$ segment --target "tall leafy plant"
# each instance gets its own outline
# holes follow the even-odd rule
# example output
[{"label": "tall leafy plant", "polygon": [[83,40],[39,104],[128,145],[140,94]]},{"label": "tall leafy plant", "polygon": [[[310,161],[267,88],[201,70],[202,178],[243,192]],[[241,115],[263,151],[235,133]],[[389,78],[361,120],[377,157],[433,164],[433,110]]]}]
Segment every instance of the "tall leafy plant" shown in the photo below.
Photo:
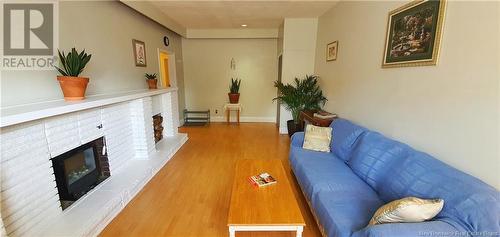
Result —
[{"label": "tall leafy plant", "polygon": [[323,95],[322,91],[317,83],[318,83],[319,76],[313,75],[307,75],[302,79],[294,78],[294,84],[286,84],[286,85],[281,82],[276,81],[275,86],[278,90],[278,96],[272,100],[277,100],[284,104],[287,110],[289,110],[292,114],[293,119],[296,124],[300,123],[299,122],[299,113],[304,110],[319,110],[323,107],[327,100]]},{"label": "tall leafy plant", "polygon": [[236,79],[231,78],[230,93],[233,94],[238,94],[239,92],[240,85],[241,83],[241,79],[236,78]]},{"label": "tall leafy plant", "polygon": [[71,52],[69,52],[66,56],[63,50],[62,54],[61,51],[58,51],[61,68],[56,66],[54,67],[64,76],[78,77],[81,73],[85,67],[86,65],[90,60],[92,55],[90,54],[85,53],[85,50],[79,53],[77,51],[75,48],[72,48]]}]

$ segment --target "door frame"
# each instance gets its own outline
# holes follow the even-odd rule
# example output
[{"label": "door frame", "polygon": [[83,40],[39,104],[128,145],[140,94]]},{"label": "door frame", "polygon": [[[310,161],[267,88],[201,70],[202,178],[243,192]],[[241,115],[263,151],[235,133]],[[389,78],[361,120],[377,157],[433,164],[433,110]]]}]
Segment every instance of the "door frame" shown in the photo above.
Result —
[{"label": "door frame", "polygon": [[168,67],[169,75],[170,87],[177,87],[177,83],[176,64],[175,53],[169,50],[158,48],[157,51],[158,65],[158,69],[160,76],[161,81],[163,81],[161,69],[161,64],[162,64],[160,56],[161,53],[164,53],[168,55]]},{"label": "door frame", "polygon": [[[282,73],[283,55],[284,54],[280,53],[277,58],[278,63],[277,67],[278,65],[278,76],[277,81],[280,82],[282,81]],[[277,105],[276,122],[276,126],[278,127],[280,126],[281,108],[281,104],[278,99],[277,101],[276,99]],[[277,89],[277,96],[279,96],[279,92]]]}]

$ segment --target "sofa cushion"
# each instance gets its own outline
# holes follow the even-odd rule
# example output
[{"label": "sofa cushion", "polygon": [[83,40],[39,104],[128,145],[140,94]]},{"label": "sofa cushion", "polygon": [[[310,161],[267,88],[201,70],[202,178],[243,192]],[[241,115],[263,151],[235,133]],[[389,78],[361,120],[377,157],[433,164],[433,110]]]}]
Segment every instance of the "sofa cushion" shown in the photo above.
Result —
[{"label": "sofa cushion", "polygon": [[412,149],[406,145],[388,138],[376,132],[367,132],[362,136],[361,136],[356,144],[348,163],[351,169],[364,181],[374,189],[377,190],[384,185],[385,180],[391,176],[390,170],[396,166],[404,160]]},{"label": "sofa cushion", "polygon": [[317,200],[313,206],[320,223],[326,231],[328,236],[343,237],[350,237],[352,233],[365,227],[378,207],[382,205],[382,201],[377,196],[374,191],[369,188],[364,190],[364,193],[331,192],[320,192],[317,197]]},{"label": "sofa cushion", "polygon": [[325,152],[330,152],[330,147],[332,132],[331,133],[332,129],[331,127],[320,127],[309,124],[306,126],[303,147],[305,149],[316,151]]},{"label": "sofa cushion", "polygon": [[492,187],[473,177],[449,166],[438,160],[424,153],[416,151],[412,151],[410,155],[394,169],[391,171],[390,178],[386,179],[384,184],[375,190],[379,193],[381,199],[387,202],[404,197],[411,196],[422,198],[440,198],[444,200],[445,204],[443,210],[439,213],[437,217],[442,220],[471,232],[494,231],[500,232],[500,193]]},{"label": "sofa cushion", "polygon": [[348,160],[352,149],[358,138],[363,132],[368,130],[360,126],[356,125],[349,121],[344,119],[338,118],[333,121],[330,126],[333,128],[332,133],[331,149],[334,154],[339,158],[345,161]]},{"label": "sofa cushion", "polygon": [[373,226],[369,226],[358,231],[353,233],[352,237],[413,237],[432,236],[467,236],[465,232],[461,235],[458,231],[461,229],[457,229],[453,226],[443,221],[427,221],[429,222],[413,223],[396,223],[377,225]]},{"label": "sofa cushion", "polygon": [[290,161],[292,169],[301,188],[308,200],[314,205],[317,193],[324,191],[333,191],[345,193],[358,193],[362,194],[368,192],[374,192],[371,188],[354,174],[345,163],[330,153],[310,151],[295,147],[292,147],[290,154]]},{"label": "sofa cushion", "polygon": [[423,222],[431,219],[435,217],[442,209],[444,204],[444,200],[440,199],[422,199],[414,197],[406,197],[406,198],[395,200],[388,203],[379,208],[378,209],[370,220],[369,225],[373,225],[389,223],[410,223]]}]

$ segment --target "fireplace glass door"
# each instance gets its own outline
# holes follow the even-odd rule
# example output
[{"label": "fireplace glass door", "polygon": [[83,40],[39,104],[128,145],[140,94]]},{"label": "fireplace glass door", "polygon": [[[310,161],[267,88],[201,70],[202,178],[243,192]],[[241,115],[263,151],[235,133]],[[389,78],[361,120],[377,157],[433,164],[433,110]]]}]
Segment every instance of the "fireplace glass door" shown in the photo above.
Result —
[{"label": "fireplace glass door", "polygon": [[64,160],[64,170],[67,182],[69,186],[88,174],[96,170],[96,165],[93,148],[92,147],[86,149],[81,152],[75,154],[67,159]]},{"label": "fireplace glass door", "polygon": [[110,176],[109,165],[105,152],[104,142],[104,138],[100,138],[80,146],[56,157],[52,158],[52,162],[59,195],[63,210],[80,198],[97,185]]}]

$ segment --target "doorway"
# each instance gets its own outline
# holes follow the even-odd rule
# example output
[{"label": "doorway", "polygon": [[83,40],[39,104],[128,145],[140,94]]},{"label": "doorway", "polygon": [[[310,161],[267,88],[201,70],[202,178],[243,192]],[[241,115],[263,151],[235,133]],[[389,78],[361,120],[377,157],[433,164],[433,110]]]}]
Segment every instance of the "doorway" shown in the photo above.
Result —
[{"label": "doorway", "polygon": [[169,71],[169,60],[168,55],[166,52],[160,51],[159,55],[160,67],[160,76],[161,86],[165,88],[167,88],[171,86],[170,84]]},{"label": "doorway", "polygon": [[[278,82],[281,82],[282,80],[282,55],[279,55],[278,60]],[[281,104],[278,99],[277,102],[277,107],[276,126],[279,127],[280,125],[280,110]],[[277,89],[277,96],[279,96],[279,92]]]},{"label": "doorway", "polygon": [[162,88],[168,88],[174,86],[175,88],[176,84],[175,60],[175,54],[170,52],[159,49],[158,50],[159,65],[160,83]]}]

